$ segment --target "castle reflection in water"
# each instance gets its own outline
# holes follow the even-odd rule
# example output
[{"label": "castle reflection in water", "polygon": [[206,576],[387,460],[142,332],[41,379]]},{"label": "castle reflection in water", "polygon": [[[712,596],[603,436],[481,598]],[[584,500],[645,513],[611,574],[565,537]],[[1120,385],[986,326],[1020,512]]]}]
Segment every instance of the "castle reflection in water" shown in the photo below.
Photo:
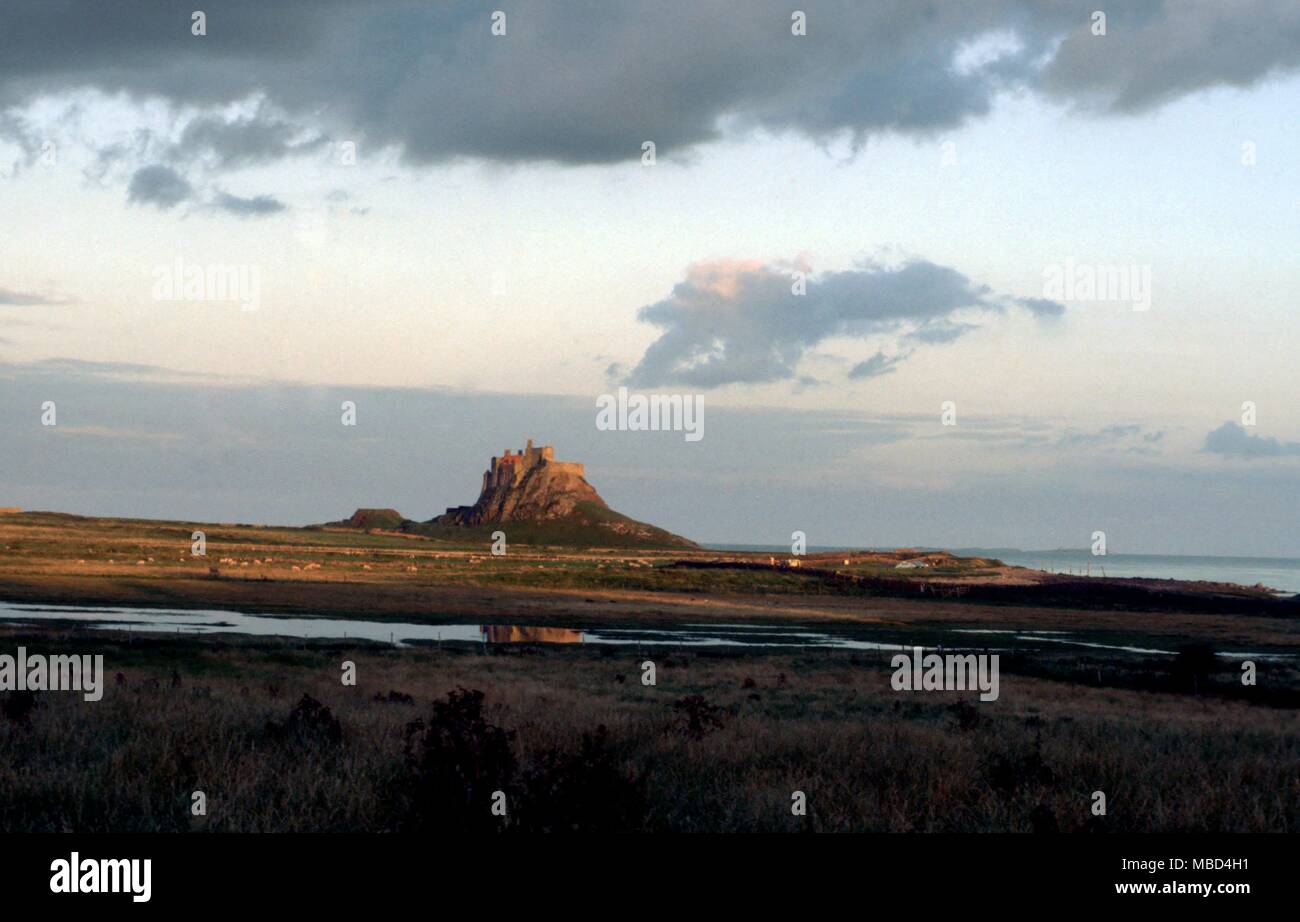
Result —
[{"label": "castle reflection in water", "polygon": [[571,629],[550,627],[485,625],[480,628],[484,640],[489,643],[527,643],[580,644],[584,639],[581,631]]}]

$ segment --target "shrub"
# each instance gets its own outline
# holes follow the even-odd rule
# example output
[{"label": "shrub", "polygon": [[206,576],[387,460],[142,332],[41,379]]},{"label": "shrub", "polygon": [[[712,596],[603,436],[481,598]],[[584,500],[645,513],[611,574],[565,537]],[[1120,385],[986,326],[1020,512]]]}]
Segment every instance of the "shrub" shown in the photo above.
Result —
[{"label": "shrub", "polygon": [[267,721],[264,730],[266,737],[275,743],[288,741],[305,742],[313,741],[334,744],[341,743],[343,729],[328,707],[305,693],[284,722]]},{"label": "shrub", "polygon": [[697,694],[683,697],[673,705],[674,712],[678,715],[674,725],[692,739],[700,740],[710,733],[723,728],[724,724],[720,716],[722,709],[709,703],[703,696]]},{"label": "shrub", "polygon": [[626,832],[641,829],[647,812],[642,779],[628,776],[620,767],[618,755],[610,744],[606,727],[601,724],[594,733],[584,733],[577,751],[564,751],[556,747],[543,752],[523,775],[521,801],[513,828],[528,832]]},{"label": "shrub", "polygon": [[405,751],[408,793],[412,808],[405,821],[409,828],[460,831],[490,831],[502,829],[501,820],[490,813],[492,792],[508,789],[518,767],[511,747],[515,734],[489,722],[483,714],[484,692],[461,688],[448,694],[447,700],[434,702],[430,716],[407,724]]},{"label": "shrub", "polygon": [[411,695],[395,690],[390,690],[387,694],[377,693],[372,697],[375,702],[388,703],[413,704],[415,699]]}]

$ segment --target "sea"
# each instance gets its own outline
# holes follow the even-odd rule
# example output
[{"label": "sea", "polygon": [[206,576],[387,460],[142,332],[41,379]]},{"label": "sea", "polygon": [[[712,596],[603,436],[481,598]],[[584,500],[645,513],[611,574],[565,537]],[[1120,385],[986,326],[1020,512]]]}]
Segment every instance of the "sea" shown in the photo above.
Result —
[{"label": "sea", "polygon": [[[1115,577],[1138,577],[1223,582],[1251,586],[1261,584],[1286,595],[1300,594],[1300,558],[1126,554],[1093,555],[1089,549],[1026,550],[1011,548],[951,548],[951,552],[958,555],[997,558],[1008,564],[1059,573]],[[753,551],[790,554],[789,545],[707,545],[716,550]],[[808,553],[855,550],[863,548],[809,546]],[[867,550],[890,550],[882,547]]]}]

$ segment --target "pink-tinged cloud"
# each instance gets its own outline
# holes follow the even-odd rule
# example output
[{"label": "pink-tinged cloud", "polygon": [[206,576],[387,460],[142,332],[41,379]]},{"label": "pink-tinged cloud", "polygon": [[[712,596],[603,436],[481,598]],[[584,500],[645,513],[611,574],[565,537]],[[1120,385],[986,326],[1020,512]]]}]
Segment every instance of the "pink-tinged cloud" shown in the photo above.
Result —
[{"label": "pink-tinged cloud", "polygon": [[[779,266],[755,260],[722,260],[692,264],[667,299],[641,308],[637,316],[663,330],[629,375],[628,383],[636,386],[683,385],[708,388],[737,383],[761,383],[796,378],[799,363],[811,348],[831,337],[901,332],[912,345],[924,346],[951,341],[977,325],[956,322],[955,315],[970,308],[1001,310],[1006,301],[956,270],[918,259],[899,267],[868,265],[845,271],[806,275],[802,287],[796,272],[807,272],[807,263],[801,259]],[[892,357],[879,355],[854,375],[858,379],[895,368],[911,351]]]}]

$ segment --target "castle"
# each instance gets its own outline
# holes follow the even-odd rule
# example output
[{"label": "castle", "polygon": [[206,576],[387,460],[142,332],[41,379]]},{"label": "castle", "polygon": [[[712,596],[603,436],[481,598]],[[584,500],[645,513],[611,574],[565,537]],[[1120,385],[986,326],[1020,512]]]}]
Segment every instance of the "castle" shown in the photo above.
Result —
[{"label": "castle", "polygon": [[[451,507],[425,524],[433,528],[429,533],[440,538],[444,527],[512,526],[511,540],[596,547],[630,546],[659,547],[696,547],[691,541],[613,511],[585,478],[585,464],[555,460],[553,446],[535,446],[530,438],[522,451],[505,450],[502,455],[493,457],[482,479],[481,493],[474,505]],[[545,523],[546,530],[529,530]]]},{"label": "castle", "polygon": [[489,469],[484,473],[482,489],[513,486],[519,482],[528,471],[543,465],[548,466],[554,473],[570,473],[582,478],[585,474],[584,464],[573,462],[554,461],[554,446],[534,446],[530,438],[525,448],[512,454],[511,449],[505,449],[502,456],[491,457]]},{"label": "castle", "polygon": [[524,449],[517,451],[505,450],[503,455],[491,457],[489,469],[484,472],[479,500],[474,506],[448,507],[445,515],[438,519],[457,524],[478,523],[500,519],[519,500],[511,498],[512,492],[527,480],[534,486],[552,484],[570,487],[578,486],[583,499],[604,504],[585,481],[585,466],[580,463],[554,460],[554,446],[537,446],[529,439]]}]

